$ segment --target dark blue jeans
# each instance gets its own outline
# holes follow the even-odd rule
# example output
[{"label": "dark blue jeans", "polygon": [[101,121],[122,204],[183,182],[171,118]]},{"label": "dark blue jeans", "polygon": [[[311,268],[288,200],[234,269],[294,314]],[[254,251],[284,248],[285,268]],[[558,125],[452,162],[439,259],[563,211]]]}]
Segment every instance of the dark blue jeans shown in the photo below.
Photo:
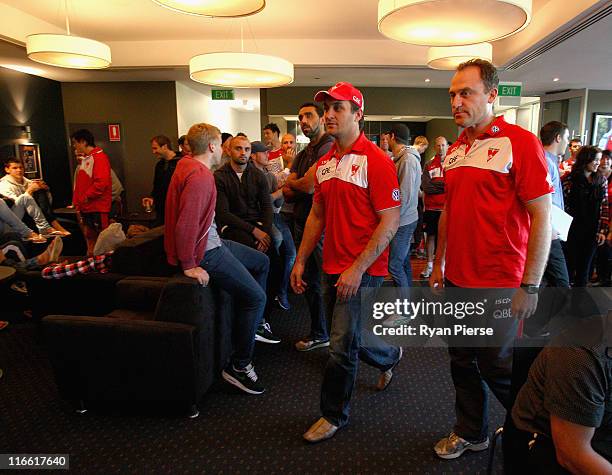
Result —
[{"label": "dark blue jeans", "polygon": [[389,260],[388,269],[393,279],[395,286],[404,288],[412,286],[412,272],[409,255],[411,240],[418,221],[413,221],[415,222],[399,227],[389,246]]},{"label": "dark blue jeans", "polygon": [[294,243],[292,234],[288,223],[282,212],[274,214],[274,224],[280,232],[282,236],[281,254],[282,262],[282,279],[279,285],[279,295],[286,297],[292,268],[296,257],[296,247]]},{"label": "dark blue jeans", "polygon": [[321,393],[321,411],[324,418],[329,422],[338,427],[346,425],[349,417],[350,401],[358,370],[359,359],[382,371],[389,369],[399,358],[399,348],[389,345],[369,331],[362,327],[362,302],[361,289],[368,287],[379,288],[385,278],[381,276],[371,276],[366,273],[362,278],[360,289],[355,296],[344,301],[337,300],[336,285],[339,275],[324,274],[322,279],[323,297],[327,317],[331,322],[331,335],[328,361],[325,370]]},{"label": "dark blue jeans", "polygon": [[266,281],[269,269],[269,260],[266,255],[242,244],[222,239],[222,246],[207,251],[200,265],[210,276],[210,283],[228,292],[234,300],[235,306],[235,318],[232,337],[234,352],[232,358],[232,362],[236,368],[240,369],[245,367],[251,362],[254,348],[255,331],[263,316],[266,303]]},{"label": "dark blue jeans", "polygon": [[[311,318],[310,338],[326,340],[329,338],[324,309],[321,286],[322,264],[322,249],[324,237],[322,236],[305,265],[303,280],[308,284],[304,292]],[[298,248],[301,242],[304,230],[304,226],[295,222],[295,232],[296,244]]]}]

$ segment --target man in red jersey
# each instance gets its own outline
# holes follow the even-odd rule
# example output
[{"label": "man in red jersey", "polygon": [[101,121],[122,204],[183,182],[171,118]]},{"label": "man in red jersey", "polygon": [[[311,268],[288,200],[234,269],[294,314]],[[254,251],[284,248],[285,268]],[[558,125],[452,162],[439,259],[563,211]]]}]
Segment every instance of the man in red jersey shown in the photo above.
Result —
[{"label": "man in red jersey", "polygon": [[327,320],[331,323],[330,354],[325,371],[321,392],[321,418],[303,435],[308,442],[319,442],[331,437],[348,422],[350,401],[360,359],[382,371],[377,388],[384,390],[391,380],[394,369],[403,354],[401,348],[389,345],[361,327],[361,288],[380,287],[387,272],[389,243],[397,230],[400,217],[400,193],[394,164],[378,147],[367,139],[363,132],[363,95],[353,85],[343,82],[315,95],[314,101],[324,102],[326,132],[336,139],[330,150],[317,163],[313,203],[291,277],[292,286],[296,293],[302,293],[307,285],[302,279],[306,261],[315,248],[324,230],[322,288]]},{"label": "man in red jersey", "polygon": [[109,225],[109,216],[112,200],[112,191],[111,170],[109,158],[100,147],[96,147],[93,135],[88,129],[79,129],[71,135],[71,143],[75,153],[83,156],[75,180],[73,196],[73,203],[79,214],[79,222],[83,231],[87,245],[87,254],[91,256],[99,233]]},{"label": "man in red jersey", "polygon": [[[551,237],[550,214],[552,189],[542,146],[533,134],[494,115],[493,108],[499,82],[495,67],[483,59],[474,59],[460,65],[452,80],[449,91],[453,116],[456,124],[465,129],[459,138],[449,149],[444,163],[446,200],[439,222],[437,251],[430,283],[432,287],[496,288],[513,289],[511,315],[517,319],[527,318],[536,310],[538,298],[537,291],[548,257]],[[467,450],[478,451],[488,448],[487,385],[506,408],[510,409],[510,380],[512,368],[511,345],[516,333],[515,325],[509,327],[502,347],[470,348],[449,346],[451,373],[456,392],[456,423],[450,435],[440,440],[434,449],[438,456],[445,459],[457,458]]]},{"label": "man in red jersey", "polygon": [[170,264],[180,266],[184,274],[205,286],[210,283],[228,292],[234,300],[236,307],[235,316],[240,320],[233,325],[233,353],[230,363],[222,372],[223,379],[249,394],[262,394],[264,390],[252,363],[256,327],[263,317],[266,301],[265,286],[269,268],[269,259],[262,253],[236,242],[220,239],[214,219],[217,194],[214,177],[208,168],[220,158],[222,151],[220,131],[212,125],[201,123],[192,126],[186,136],[193,155],[182,158],[177,165],[169,186],[166,201],[164,247]]}]

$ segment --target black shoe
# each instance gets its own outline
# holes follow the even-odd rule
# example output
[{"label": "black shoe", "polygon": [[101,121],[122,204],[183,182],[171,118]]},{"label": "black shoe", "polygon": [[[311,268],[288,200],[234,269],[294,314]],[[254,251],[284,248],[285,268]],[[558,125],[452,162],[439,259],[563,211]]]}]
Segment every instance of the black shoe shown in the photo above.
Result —
[{"label": "black shoe", "polygon": [[270,344],[276,344],[281,342],[281,340],[273,335],[271,331],[269,323],[265,322],[259,326],[256,332],[255,339],[257,341]]},{"label": "black shoe", "polygon": [[252,364],[247,365],[244,369],[238,370],[234,368],[233,364],[230,364],[227,368],[222,371],[222,376],[224,380],[249,394],[262,394],[265,390],[259,381],[258,377]]}]

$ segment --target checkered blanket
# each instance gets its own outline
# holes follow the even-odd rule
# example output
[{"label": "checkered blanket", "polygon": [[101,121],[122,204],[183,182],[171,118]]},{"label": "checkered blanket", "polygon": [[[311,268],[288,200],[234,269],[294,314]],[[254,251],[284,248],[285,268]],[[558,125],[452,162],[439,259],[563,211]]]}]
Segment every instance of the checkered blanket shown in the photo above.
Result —
[{"label": "checkered blanket", "polygon": [[107,273],[110,269],[111,257],[113,253],[111,250],[110,252],[102,254],[72,263],[56,264],[45,267],[42,271],[42,277],[45,279],[58,279],[66,277],[70,277],[79,274],[86,274],[94,272]]}]

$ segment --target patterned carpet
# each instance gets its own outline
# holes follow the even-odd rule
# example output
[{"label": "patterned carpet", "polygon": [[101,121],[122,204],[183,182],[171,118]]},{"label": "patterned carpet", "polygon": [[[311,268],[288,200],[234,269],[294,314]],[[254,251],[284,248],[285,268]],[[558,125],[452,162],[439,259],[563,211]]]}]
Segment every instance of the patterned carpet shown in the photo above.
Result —
[{"label": "patterned carpet", "polygon": [[[3,453],[69,453],[71,470],[81,473],[258,473],[262,472],[379,473],[485,473],[487,453],[469,453],[454,461],[442,461],[433,456],[432,445],[451,430],[453,419],[454,394],[445,350],[437,348],[407,349],[391,386],[382,394],[373,389],[379,373],[366,365],[361,366],[353,399],[351,423],[330,440],[314,446],[306,445],[301,438],[302,433],[319,417],[319,392],[322,372],[326,359],[326,349],[300,354],[291,345],[308,331],[308,319],[302,297],[292,296],[292,311],[273,313],[269,319],[274,330],[284,341],[278,345],[257,345],[255,364],[267,390],[263,396],[248,396],[221,382],[216,384],[200,403],[200,417],[191,421],[160,406],[158,410],[128,411],[119,414],[89,412],[81,417],[69,412],[58,396],[46,354],[36,325],[18,319],[0,334],[0,366],[6,372],[0,382],[0,446]],[[491,431],[502,422],[502,408],[492,397],[491,412]],[[496,457],[498,472],[501,457]]]}]

